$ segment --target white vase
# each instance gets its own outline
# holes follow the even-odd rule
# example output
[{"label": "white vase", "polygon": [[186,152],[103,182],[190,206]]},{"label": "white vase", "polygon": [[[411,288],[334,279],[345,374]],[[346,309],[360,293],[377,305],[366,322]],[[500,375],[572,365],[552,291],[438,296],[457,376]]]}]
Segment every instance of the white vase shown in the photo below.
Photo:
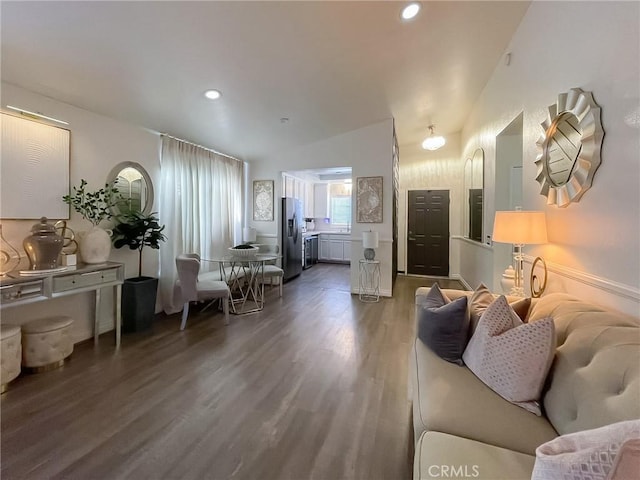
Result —
[{"label": "white vase", "polygon": [[515,271],[511,265],[505,269],[502,275],[500,282],[502,289],[505,294],[510,294],[511,290],[515,285]]},{"label": "white vase", "polygon": [[97,264],[107,262],[111,251],[111,231],[95,226],[90,230],[78,233],[79,239],[79,250],[82,261],[88,264]]}]

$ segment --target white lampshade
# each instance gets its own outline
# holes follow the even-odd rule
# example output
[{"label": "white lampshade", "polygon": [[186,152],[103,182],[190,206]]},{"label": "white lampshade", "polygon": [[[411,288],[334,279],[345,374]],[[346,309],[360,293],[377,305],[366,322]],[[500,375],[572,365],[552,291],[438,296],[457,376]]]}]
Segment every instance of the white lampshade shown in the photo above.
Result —
[{"label": "white lampshade", "polygon": [[519,245],[526,245],[547,243],[547,233],[545,212],[540,211],[496,211],[493,232],[493,241],[501,243],[509,243]]},{"label": "white lampshade", "polygon": [[243,230],[243,241],[246,242],[255,242],[256,240],[257,233],[255,228],[249,227],[244,227]]},{"label": "white lampshade", "polygon": [[374,249],[378,248],[379,239],[377,231],[366,231],[362,233],[363,237],[362,241],[363,243],[363,248],[370,248]]}]

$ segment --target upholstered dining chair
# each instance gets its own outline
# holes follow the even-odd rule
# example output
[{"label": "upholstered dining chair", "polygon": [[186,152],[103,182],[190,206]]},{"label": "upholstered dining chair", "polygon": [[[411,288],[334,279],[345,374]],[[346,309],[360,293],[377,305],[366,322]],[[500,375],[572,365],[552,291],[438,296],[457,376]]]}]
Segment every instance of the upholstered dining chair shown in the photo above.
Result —
[{"label": "upholstered dining chair", "polygon": [[[279,291],[279,296],[283,297],[283,279],[284,273],[283,269],[277,266],[275,262],[270,262],[264,265],[263,280],[269,279],[270,283],[272,284],[274,278],[278,279]],[[259,244],[258,246],[260,254],[270,254],[277,255],[279,252],[279,246],[275,244]]]},{"label": "upholstered dining chair", "polygon": [[189,306],[191,301],[202,301],[211,300],[211,304],[216,300],[220,300],[223,305],[223,309],[225,317],[225,325],[229,325],[229,304],[230,292],[226,282],[219,280],[212,280],[198,279],[198,275],[200,270],[200,256],[192,252],[192,254],[181,254],[176,259],[176,264],[178,275],[178,279],[175,286],[180,289],[183,305],[183,309],[182,320],[180,330],[184,330],[187,320],[189,312]]}]

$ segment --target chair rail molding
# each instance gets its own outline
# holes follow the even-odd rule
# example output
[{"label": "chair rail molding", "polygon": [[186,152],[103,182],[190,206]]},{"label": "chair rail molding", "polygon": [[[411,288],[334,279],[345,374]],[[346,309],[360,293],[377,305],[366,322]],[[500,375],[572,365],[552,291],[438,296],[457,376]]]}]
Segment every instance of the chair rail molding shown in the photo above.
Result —
[{"label": "chair rail molding", "polygon": [[[599,303],[611,308],[630,314],[637,317],[640,310],[640,289],[605,278],[581,271],[552,262],[546,261],[548,273],[552,274],[549,279],[550,283],[558,283],[553,281],[553,274],[559,279],[565,279],[571,281],[573,285],[563,284],[565,288],[570,287],[571,291],[566,291],[572,295],[584,298],[593,295],[599,297],[595,303]],[[524,255],[524,261],[529,271],[536,257],[529,255]],[[559,290],[550,289],[548,283],[547,294]],[[578,294],[573,290],[581,290]]]}]

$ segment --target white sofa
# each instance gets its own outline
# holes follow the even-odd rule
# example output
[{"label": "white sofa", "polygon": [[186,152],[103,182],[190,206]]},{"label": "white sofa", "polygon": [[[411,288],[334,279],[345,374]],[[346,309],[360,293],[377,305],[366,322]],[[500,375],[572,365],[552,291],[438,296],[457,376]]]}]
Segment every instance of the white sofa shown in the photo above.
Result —
[{"label": "white sofa", "polygon": [[[505,400],[480,381],[468,368],[444,361],[416,338],[410,354],[409,385],[413,405],[414,457],[414,479],[453,478],[501,479],[530,479],[535,460],[535,449],[541,444],[563,434],[594,428],[620,421],[640,418],[640,324],[638,319],[589,304],[565,294],[555,293],[533,300],[528,316],[529,323],[551,315],[556,326],[557,350],[543,393],[543,417],[538,416]],[[452,300],[473,293],[456,290],[442,290]],[[416,310],[423,299],[430,289],[422,287],[416,291]]]}]

